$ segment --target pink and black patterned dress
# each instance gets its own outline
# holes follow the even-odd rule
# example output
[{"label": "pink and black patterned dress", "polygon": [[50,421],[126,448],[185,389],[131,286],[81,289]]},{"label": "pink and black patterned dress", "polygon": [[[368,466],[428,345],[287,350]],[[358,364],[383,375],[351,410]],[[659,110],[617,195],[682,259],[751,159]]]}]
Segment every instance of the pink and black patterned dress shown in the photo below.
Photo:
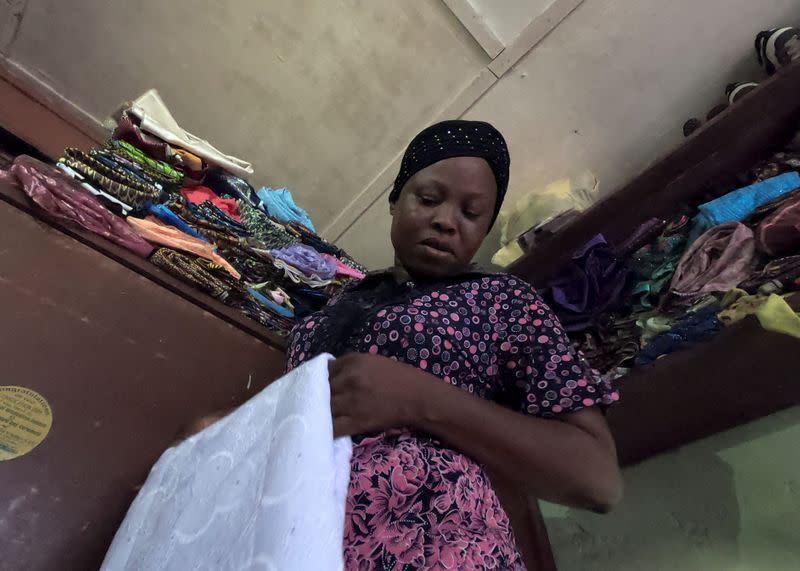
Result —
[{"label": "pink and black patterned dress", "polygon": [[[583,360],[573,351],[557,318],[528,283],[513,276],[471,273],[445,282],[399,285],[401,294],[364,304],[356,326],[345,333],[345,351],[379,354],[412,365],[480,397],[532,416],[551,417],[617,401],[618,394],[593,376]],[[424,434],[400,430],[354,437],[351,475],[346,510],[344,549],[346,570],[429,570],[525,569],[507,517],[482,466],[469,457]],[[288,362],[289,370],[327,349],[328,340],[317,338],[330,331],[331,320],[341,299],[297,325],[291,335]],[[358,289],[363,293],[392,278],[390,274],[367,278]]]}]

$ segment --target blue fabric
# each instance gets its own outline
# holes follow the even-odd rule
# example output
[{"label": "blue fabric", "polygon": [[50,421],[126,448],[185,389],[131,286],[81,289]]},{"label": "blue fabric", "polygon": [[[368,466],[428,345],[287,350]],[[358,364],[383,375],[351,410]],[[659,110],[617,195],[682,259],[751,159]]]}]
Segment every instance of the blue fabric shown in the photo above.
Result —
[{"label": "blue fabric", "polygon": [[313,232],[317,232],[309,216],[306,211],[296,205],[289,190],[285,188],[279,189],[272,189],[268,187],[263,187],[257,191],[257,195],[260,199],[262,203],[262,209],[265,213],[283,223],[296,222],[304,226]]},{"label": "blue fabric", "polygon": [[253,288],[248,288],[248,292],[259,302],[277,314],[289,318],[294,317],[294,313],[289,309],[280,305],[269,299]]},{"label": "blue fabric", "polygon": [[774,200],[784,194],[800,187],[800,175],[796,172],[789,172],[731,192],[704,204],[699,207],[701,221],[699,226],[708,228],[731,221],[741,221],[757,208]]},{"label": "blue fabric", "polygon": [[173,226],[193,237],[206,241],[208,240],[169,209],[169,208],[162,204],[156,204],[148,203],[146,208],[148,213],[153,215],[163,222]]},{"label": "blue fabric", "polygon": [[722,329],[722,324],[716,315],[720,308],[716,303],[689,315],[678,322],[668,331],[659,333],[641,350],[636,359],[636,364],[642,365],[652,363],[663,355],[681,350],[703,341],[710,339]]}]

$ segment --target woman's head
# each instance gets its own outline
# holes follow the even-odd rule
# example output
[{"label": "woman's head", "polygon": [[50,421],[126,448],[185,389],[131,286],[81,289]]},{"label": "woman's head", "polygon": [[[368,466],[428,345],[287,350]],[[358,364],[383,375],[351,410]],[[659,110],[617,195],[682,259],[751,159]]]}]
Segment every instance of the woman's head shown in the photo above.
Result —
[{"label": "woman's head", "polygon": [[510,159],[505,141],[500,133],[488,123],[471,121],[446,121],[427,128],[414,138],[405,153],[398,176],[390,196],[392,220],[391,237],[397,260],[411,274],[420,277],[442,277],[458,273],[466,269],[495,221],[507,189]]}]

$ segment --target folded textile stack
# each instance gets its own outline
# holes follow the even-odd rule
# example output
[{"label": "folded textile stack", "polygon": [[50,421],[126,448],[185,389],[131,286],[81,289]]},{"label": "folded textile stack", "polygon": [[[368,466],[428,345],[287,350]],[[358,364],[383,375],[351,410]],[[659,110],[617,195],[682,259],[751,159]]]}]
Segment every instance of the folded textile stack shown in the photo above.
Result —
[{"label": "folded textile stack", "polygon": [[[763,179],[764,167],[752,168],[737,177],[750,183],[739,189],[731,189],[701,204],[689,204],[671,220],[648,220],[623,243],[611,246],[598,234],[575,253],[568,265],[541,292],[594,368],[608,379],[619,378],[633,367],[652,363],[665,355],[709,339],[726,326],[734,324],[747,315],[754,315],[764,328],[796,336],[800,320],[784,298],[800,288],[800,173],[787,169],[789,162],[783,161],[780,174]],[[798,134],[768,160],[798,149]]]},{"label": "folded textile stack", "polygon": [[364,269],[344,252],[315,234],[309,215],[295,204],[288,189],[256,191],[242,178],[254,174],[249,162],[224,154],[205,141],[180,128],[154,89],[121,110],[116,129],[106,146],[86,152],[67,148],[55,168],[25,156],[19,156],[3,176],[18,183],[37,204],[62,220],[73,222],[151,260],[155,265],[285,337],[297,319],[320,308],[346,284],[364,277]]}]

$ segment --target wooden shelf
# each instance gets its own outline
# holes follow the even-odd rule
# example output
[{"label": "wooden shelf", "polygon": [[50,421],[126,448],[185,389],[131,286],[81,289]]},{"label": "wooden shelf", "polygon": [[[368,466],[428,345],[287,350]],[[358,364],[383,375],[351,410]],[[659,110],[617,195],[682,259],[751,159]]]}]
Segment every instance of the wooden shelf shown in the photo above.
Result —
[{"label": "wooden shelf", "polygon": [[723,330],[708,342],[666,356],[651,364],[635,368],[620,381],[621,401],[609,410],[608,420],[617,443],[620,463],[629,465],[688,443],[737,426],[800,403],[800,340],[786,335],[765,331],[753,316]]},{"label": "wooden shelf", "polygon": [[[764,331],[754,318],[747,318],[715,336],[712,340],[667,356],[649,365],[637,367],[620,380],[621,402],[610,409],[608,419],[618,445],[620,461],[627,465],[800,403],[800,342],[793,337]],[[623,188],[599,202],[559,233],[540,243],[508,270],[538,286],[548,281],[571,257],[571,253],[599,232],[612,242],[623,238],[650,217],[673,215],[679,207],[702,194],[716,180],[737,175],[790,136],[800,125],[800,63],[784,69],[709,123],[662,160],[654,164]]]}]

